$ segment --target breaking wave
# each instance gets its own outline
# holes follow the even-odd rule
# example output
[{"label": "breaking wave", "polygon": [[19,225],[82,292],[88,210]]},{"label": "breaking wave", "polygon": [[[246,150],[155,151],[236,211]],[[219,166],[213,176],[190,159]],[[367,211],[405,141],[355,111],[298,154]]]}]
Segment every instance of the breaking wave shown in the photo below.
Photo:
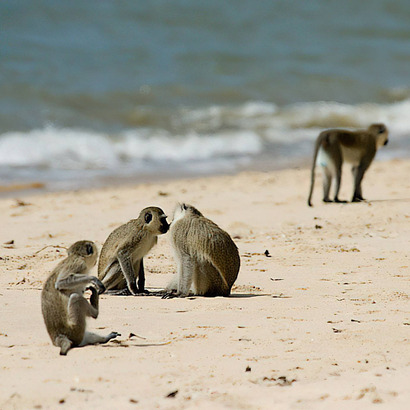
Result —
[{"label": "breaking wave", "polygon": [[115,133],[107,133],[75,128],[62,128],[49,124],[40,129],[35,129],[25,132],[8,132],[0,135],[0,169],[7,180],[7,170],[24,168],[55,170],[103,170],[114,173],[120,170],[133,170],[146,169],[148,164],[152,172],[167,164],[172,168],[172,164],[192,170],[196,168],[210,172],[217,172],[224,167],[234,168],[237,161],[249,160],[256,162],[262,157],[290,165],[295,158],[310,158],[313,141],[322,129],[330,127],[366,127],[373,122],[384,122],[389,127],[392,142],[387,150],[382,150],[381,157],[410,156],[410,99],[391,104],[369,104],[351,105],[329,102],[302,103],[281,107],[265,102],[251,102],[238,106],[213,106],[201,109],[191,109],[181,108],[169,115],[168,126],[154,126],[128,129]]}]

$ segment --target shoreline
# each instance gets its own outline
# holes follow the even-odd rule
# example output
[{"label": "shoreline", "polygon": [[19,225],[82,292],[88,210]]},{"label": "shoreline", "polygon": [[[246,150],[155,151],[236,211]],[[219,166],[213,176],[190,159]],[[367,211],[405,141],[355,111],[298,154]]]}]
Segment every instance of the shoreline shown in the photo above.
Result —
[{"label": "shoreline", "polygon": [[20,196],[28,196],[41,194],[49,192],[59,192],[82,191],[90,189],[95,189],[114,188],[119,186],[130,187],[141,184],[160,183],[166,183],[172,181],[203,178],[228,175],[233,176],[245,172],[267,172],[291,169],[297,169],[307,167],[309,162],[306,158],[296,159],[291,161],[278,163],[277,160],[268,156],[265,158],[253,159],[247,164],[238,165],[231,169],[222,169],[193,172],[195,171],[174,170],[170,173],[165,171],[152,172],[144,174],[135,172],[134,174],[128,176],[120,175],[97,176],[93,178],[89,177],[85,183],[75,185],[72,181],[68,183],[42,180],[16,180],[8,184],[0,185],[0,199],[4,198],[8,198],[20,193]]},{"label": "shoreline", "polygon": [[[364,177],[363,190],[368,202],[356,204],[322,204],[320,177],[316,181],[312,209],[306,203],[309,185],[309,169],[305,168],[260,172],[246,171],[231,175],[222,175],[72,191],[47,192],[40,195],[24,196],[24,205],[11,198],[0,198],[0,290],[0,303],[3,312],[0,331],[1,376],[0,407],[7,409],[36,407],[53,408],[63,404],[69,408],[248,408],[263,409],[314,408],[367,409],[379,402],[390,408],[407,409],[410,396],[407,380],[410,373],[410,357],[408,353],[410,313],[408,308],[409,288],[410,160],[376,161]],[[230,298],[193,298],[162,300],[158,297],[127,297],[102,295],[99,319],[88,321],[90,330],[100,333],[118,331],[122,336],[106,345],[73,349],[63,359],[49,340],[40,312],[40,291],[47,276],[66,253],[61,247],[82,239],[94,240],[99,250],[110,232],[117,226],[136,216],[144,206],[158,205],[170,216],[177,201],[190,202],[233,237],[241,255],[241,269]],[[163,288],[174,274],[176,267],[167,235],[163,235],[144,261],[147,289]],[[351,178],[348,172],[343,175],[341,199],[350,199]]]}]

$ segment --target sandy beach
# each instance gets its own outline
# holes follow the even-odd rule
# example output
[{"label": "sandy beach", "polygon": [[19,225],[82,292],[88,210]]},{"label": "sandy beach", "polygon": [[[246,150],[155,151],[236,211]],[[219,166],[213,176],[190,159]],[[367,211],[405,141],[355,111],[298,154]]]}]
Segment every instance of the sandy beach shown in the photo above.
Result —
[{"label": "sandy beach", "polygon": [[[73,192],[58,192],[26,197],[18,196],[0,199],[0,409],[108,408],[221,409],[359,409],[376,408],[406,409],[410,400],[410,285],[410,160],[375,161],[365,178],[362,189],[368,202],[357,204],[322,204],[320,178],[317,178],[312,209],[306,205],[309,182],[309,169],[296,169],[268,172],[246,172],[232,176],[221,176]],[[159,206],[171,217],[176,202],[189,202],[231,234],[240,251],[241,269],[231,297],[166,299],[154,296],[140,297],[101,296],[99,319],[89,321],[89,329],[100,333],[119,332],[123,336],[105,345],[73,349],[64,358],[51,343],[41,317],[40,294],[43,283],[51,271],[66,254],[64,248],[81,239],[94,240],[100,249],[107,236],[115,227],[137,216],[142,208],[152,205]],[[147,289],[156,289],[165,287],[176,269],[168,236],[163,235],[145,261]],[[351,198],[351,177],[345,173],[340,198]]]}]

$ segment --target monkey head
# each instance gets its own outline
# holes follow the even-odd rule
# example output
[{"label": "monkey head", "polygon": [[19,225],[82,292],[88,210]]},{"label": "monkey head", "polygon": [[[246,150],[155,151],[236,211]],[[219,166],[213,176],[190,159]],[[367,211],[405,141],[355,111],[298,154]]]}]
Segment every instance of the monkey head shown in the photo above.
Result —
[{"label": "monkey head", "polygon": [[78,241],[69,247],[68,251],[68,255],[75,255],[83,258],[89,268],[92,268],[96,264],[98,256],[98,250],[94,242],[86,240],[81,240],[83,241]]},{"label": "monkey head", "polygon": [[382,123],[377,123],[369,126],[368,130],[370,134],[375,135],[377,148],[379,148],[383,146],[388,144],[388,131],[386,126]]},{"label": "monkey head", "polygon": [[178,203],[174,211],[174,221],[178,219],[187,213],[190,214],[198,216],[203,216],[201,212],[193,206],[189,204],[183,203]]},{"label": "monkey head", "polygon": [[141,211],[139,218],[141,218],[144,222],[144,226],[151,234],[156,235],[165,234],[169,229],[169,225],[167,221],[167,217],[161,208],[155,207],[147,207]]}]

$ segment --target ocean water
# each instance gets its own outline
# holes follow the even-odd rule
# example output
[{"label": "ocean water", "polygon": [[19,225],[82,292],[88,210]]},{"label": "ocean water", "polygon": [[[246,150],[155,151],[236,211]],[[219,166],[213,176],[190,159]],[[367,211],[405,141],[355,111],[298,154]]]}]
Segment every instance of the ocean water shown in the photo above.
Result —
[{"label": "ocean water", "polygon": [[35,181],[45,183],[49,189],[75,188],[125,180],[143,181],[155,178],[233,172],[245,169],[271,169],[310,164],[313,142],[319,131],[329,127],[366,127],[373,122],[385,122],[391,133],[390,144],[378,153],[378,159],[410,156],[410,2],[390,0],[346,1],[228,0],[223,1],[155,0],[148,1],[114,0],[87,1],[1,0],[0,6],[0,185]]}]

